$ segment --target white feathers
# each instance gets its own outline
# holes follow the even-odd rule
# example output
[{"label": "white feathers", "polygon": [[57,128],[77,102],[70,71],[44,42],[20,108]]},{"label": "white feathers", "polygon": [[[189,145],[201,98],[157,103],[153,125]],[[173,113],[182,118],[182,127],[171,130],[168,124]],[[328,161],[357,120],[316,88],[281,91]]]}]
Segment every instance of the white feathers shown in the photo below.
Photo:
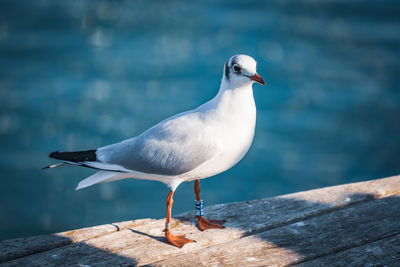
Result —
[{"label": "white feathers", "polygon": [[76,190],[78,190],[98,183],[107,182],[128,178],[130,175],[127,173],[114,172],[106,171],[98,171],[98,172],[81,181],[76,188]]}]

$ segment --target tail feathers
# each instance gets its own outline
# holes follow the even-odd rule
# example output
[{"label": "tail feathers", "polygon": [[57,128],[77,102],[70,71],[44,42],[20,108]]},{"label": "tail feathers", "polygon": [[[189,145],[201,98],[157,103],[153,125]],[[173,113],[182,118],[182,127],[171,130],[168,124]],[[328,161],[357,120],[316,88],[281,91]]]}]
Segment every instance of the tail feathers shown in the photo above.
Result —
[{"label": "tail feathers", "polygon": [[81,181],[76,188],[76,190],[78,190],[98,183],[109,182],[117,180],[125,179],[130,177],[129,173],[114,172],[106,171],[98,171],[96,173]]},{"label": "tail feathers", "polygon": [[53,168],[65,165],[68,163],[62,162],[62,163],[54,164],[47,166],[42,168],[42,170],[46,169]]},{"label": "tail feathers", "polygon": [[50,153],[49,156],[51,158],[72,162],[85,162],[96,161],[97,159],[96,154],[96,150],[88,150],[86,151],[64,152],[62,152],[58,151]]}]

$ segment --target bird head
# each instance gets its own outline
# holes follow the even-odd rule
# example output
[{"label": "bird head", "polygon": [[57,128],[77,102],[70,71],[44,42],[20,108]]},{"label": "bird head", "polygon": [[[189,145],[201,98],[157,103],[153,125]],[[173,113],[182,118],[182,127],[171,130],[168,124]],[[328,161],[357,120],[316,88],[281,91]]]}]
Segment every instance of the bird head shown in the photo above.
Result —
[{"label": "bird head", "polygon": [[230,83],[231,87],[241,87],[256,82],[260,84],[265,85],[265,81],[256,73],[257,62],[251,57],[246,55],[235,55],[225,62],[224,71],[223,77],[226,82]]}]

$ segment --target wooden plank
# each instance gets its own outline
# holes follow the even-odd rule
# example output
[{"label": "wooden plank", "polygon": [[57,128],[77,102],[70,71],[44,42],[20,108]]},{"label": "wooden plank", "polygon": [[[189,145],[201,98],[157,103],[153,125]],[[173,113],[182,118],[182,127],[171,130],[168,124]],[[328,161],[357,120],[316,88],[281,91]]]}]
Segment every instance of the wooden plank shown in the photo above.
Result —
[{"label": "wooden plank", "polygon": [[[195,266],[246,266],[250,265],[265,266],[285,266],[316,258],[333,254],[343,250],[362,245],[400,233],[400,196],[392,196],[385,198],[363,203],[340,210],[335,211],[316,217],[277,228],[254,235],[200,250],[195,253],[187,253],[152,264],[154,266],[186,265]],[[346,262],[336,257],[336,262],[341,266],[346,266]]]},{"label": "wooden plank", "polygon": [[74,243],[80,242],[114,232],[139,225],[148,223],[149,219],[142,220],[130,221],[85,228],[48,235],[37,236],[0,241],[0,263],[41,252],[55,248],[65,246]]},{"label": "wooden plank", "polygon": [[370,243],[349,249],[333,254],[318,258],[295,265],[300,267],[317,266],[336,266],[340,267],[345,265],[350,266],[398,266],[400,262],[400,235],[398,234],[393,236]]},{"label": "wooden plank", "polygon": [[[207,217],[228,219],[227,229],[202,232],[192,225],[193,213],[187,213],[179,217],[182,220],[174,220],[173,232],[177,234],[185,234],[189,237],[195,239],[198,243],[186,245],[183,249],[178,249],[162,242],[164,240],[162,230],[164,226],[164,220],[153,220],[149,219],[120,223],[118,233],[115,226],[109,225],[98,228],[89,228],[57,234],[60,239],[53,243],[46,243],[46,236],[32,238],[30,245],[26,246],[21,242],[4,241],[0,243],[0,258],[8,255],[8,260],[15,260],[6,264],[25,265],[32,262],[40,262],[47,265],[53,264],[55,254],[59,262],[87,264],[93,264],[93,257],[98,254],[99,262],[110,263],[117,260],[121,265],[125,262],[132,265],[132,258],[135,264],[147,264],[165,259],[185,253],[198,251],[205,248],[234,240],[239,238],[297,222],[349,206],[400,193],[400,176],[390,177],[390,178],[314,190],[272,198],[235,203],[217,205],[206,208]],[[44,245],[35,247],[35,242]],[[112,257],[118,255],[118,260]],[[6,253],[11,250],[12,254]],[[109,255],[105,256],[106,251]]]}]

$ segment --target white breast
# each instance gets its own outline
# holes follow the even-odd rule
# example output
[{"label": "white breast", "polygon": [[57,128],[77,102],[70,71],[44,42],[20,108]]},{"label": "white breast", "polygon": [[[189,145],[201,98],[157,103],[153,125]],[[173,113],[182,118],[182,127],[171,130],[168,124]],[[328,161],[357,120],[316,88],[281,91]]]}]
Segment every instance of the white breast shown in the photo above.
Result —
[{"label": "white breast", "polygon": [[185,180],[190,180],[206,178],[222,172],[232,167],[241,160],[250,148],[254,135],[256,120],[256,110],[251,85],[250,87],[232,91],[232,90],[223,92],[221,95],[216,97],[210,104],[215,105],[215,109],[211,109],[207,106],[208,112],[205,114],[207,123],[207,133],[214,139],[218,146],[218,153],[211,159],[190,172],[185,174]]}]

